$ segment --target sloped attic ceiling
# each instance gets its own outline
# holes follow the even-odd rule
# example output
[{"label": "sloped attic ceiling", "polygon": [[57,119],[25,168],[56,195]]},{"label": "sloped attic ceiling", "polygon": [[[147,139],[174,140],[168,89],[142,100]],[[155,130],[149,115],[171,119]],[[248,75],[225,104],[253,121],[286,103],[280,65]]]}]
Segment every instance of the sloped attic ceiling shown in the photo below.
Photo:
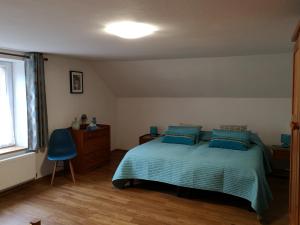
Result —
[{"label": "sloped attic ceiling", "polygon": [[126,61],[94,62],[94,65],[102,78],[118,97],[253,97],[255,98],[260,97],[264,98],[291,97],[292,58],[292,54],[277,54],[275,55],[265,55],[243,56],[208,58],[181,59]]}]

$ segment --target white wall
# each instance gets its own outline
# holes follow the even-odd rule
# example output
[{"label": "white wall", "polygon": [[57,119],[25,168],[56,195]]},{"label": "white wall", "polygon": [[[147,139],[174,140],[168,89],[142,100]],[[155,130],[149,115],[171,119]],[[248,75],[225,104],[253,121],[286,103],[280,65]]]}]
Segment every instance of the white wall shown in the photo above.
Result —
[{"label": "white wall", "polygon": [[[46,91],[48,115],[49,135],[54,129],[66,127],[69,127],[74,118],[79,116],[84,113],[90,118],[95,115],[98,123],[110,124],[112,129],[112,144],[115,143],[114,138],[115,126],[116,100],[114,96],[101,79],[93,68],[89,61],[78,59],[54,55],[46,55],[49,60],[45,62]],[[69,71],[71,70],[83,71],[84,75],[84,94],[70,94],[69,89]],[[47,151],[42,151],[37,154],[37,169],[38,177],[43,176],[52,172],[52,164],[47,161]],[[116,147],[112,146],[112,150]]]},{"label": "white wall", "polygon": [[276,144],[280,143],[280,133],[289,132],[289,124],[291,112],[291,102],[290,98],[118,98],[117,103],[117,147],[121,149],[128,149],[138,144],[138,136],[149,132],[149,126],[156,125],[162,130],[171,124],[175,124],[184,123],[202,125],[204,130],[208,129],[217,128],[222,124],[241,125],[247,124],[249,129],[259,133],[266,144]]}]

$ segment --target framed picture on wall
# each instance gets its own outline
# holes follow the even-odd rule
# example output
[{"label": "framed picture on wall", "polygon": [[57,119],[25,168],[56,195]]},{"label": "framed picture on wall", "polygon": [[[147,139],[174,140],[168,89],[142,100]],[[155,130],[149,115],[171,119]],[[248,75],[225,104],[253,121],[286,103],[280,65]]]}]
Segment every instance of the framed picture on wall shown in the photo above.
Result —
[{"label": "framed picture on wall", "polygon": [[70,93],[75,94],[82,94],[83,92],[83,72],[75,71],[70,71]]}]

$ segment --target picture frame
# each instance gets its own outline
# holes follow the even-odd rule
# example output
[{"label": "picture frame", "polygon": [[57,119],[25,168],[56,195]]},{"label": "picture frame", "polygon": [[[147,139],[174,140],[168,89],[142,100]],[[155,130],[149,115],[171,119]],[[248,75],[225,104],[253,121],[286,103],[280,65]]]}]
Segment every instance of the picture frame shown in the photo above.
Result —
[{"label": "picture frame", "polygon": [[83,92],[83,72],[77,71],[70,71],[70,93],[73,94],[82,94]]}]

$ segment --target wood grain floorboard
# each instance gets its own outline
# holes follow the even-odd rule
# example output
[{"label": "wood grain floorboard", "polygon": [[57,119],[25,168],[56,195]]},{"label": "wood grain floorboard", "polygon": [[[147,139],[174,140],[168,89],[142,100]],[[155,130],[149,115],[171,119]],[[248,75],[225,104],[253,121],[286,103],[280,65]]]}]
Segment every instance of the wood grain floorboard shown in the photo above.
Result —
[{"label": "wood grain floorboard", "polygon": [[[76,184],[73,184],[70,175],[66,177],[58,174],[55,179],[54,186],[50,186],[50,178],[46,177],[0,196],[0,225],[27,225],[32,219],[37,218],[42,220],[42,225],[125,225],[248,225],[259,225],[255,213],[250,211],[248,202],[237,198],[217,193],[202,191],[192,191],[188,198],[177,197],[175,188],[169,185],[154,183],[146,183],[138,184],[132,188],[121,190],[113,188],[111,181],[112,176],[123,154],[120,150],[112,153],[112,162],[92,172],[82,175],[76,175]],[[266,224],[275,225],[288,225],[288,180],[277,178],[270,178],[271,187],[274,195],[274,199],[271,204],[271,208],[265,213]]]}]

